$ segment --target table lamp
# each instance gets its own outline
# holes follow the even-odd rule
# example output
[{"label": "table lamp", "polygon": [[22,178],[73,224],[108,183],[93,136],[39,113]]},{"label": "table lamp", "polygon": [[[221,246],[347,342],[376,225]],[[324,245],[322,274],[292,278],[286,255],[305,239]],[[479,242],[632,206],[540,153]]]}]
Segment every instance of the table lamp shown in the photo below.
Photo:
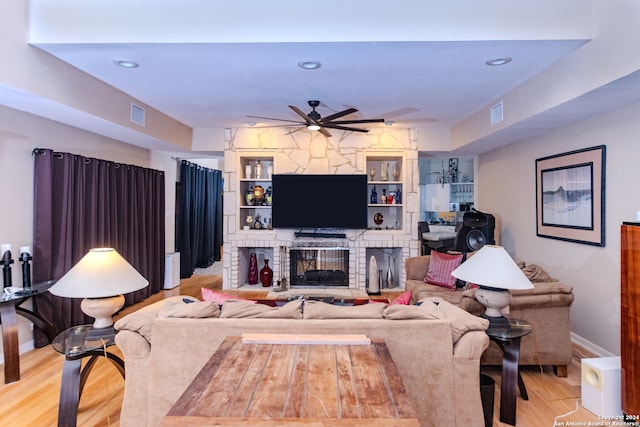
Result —
[{"label": "table lamp", "polygon": [[49,289],[52,294],[63,297],[74,298],[84,298],[81,304],[81,309],[86,315],[95,318],[93,328],[107,328],[113,325],[111,316],[123,306],[125,301],[123,294],[133,292],[148,286],[148,281],[113,248],[96,248],[91,250],[72,268]]},{"label": "table lamp", "polygon": [[486,245],[450,273],[458,279],[478,285],[475,291],[475,297],[486,309],[484,316],[493,324],[507,323],[508,321],[503,315],[501,310],[508,306],[511,298],[510,289],[531,289],[533,285],[503,247],[495,245]]}]

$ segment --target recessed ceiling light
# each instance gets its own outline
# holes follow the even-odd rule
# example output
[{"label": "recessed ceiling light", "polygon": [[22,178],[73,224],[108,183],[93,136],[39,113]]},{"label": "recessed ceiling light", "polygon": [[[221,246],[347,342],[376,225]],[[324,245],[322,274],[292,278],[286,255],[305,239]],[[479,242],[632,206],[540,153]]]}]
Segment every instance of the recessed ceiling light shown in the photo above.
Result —
[{"label": "recessed ceiling light", "polygon": [[117,65],[124,68],[138,68],[139,66],[139,64],[135,62],[126,60],[116,60],[112,61]]},{"label": "recessed ceiling light", "polygon": [[388,127],[393,126],[394,122],[392,121],[387,121],[383,124]]},{"label": "recessed ceiling light", "polygon": [[297,63],[299,67],[304,69],[311,70],[320,68],[321,64],[319,61],[313,60],[302,60]]},{"label": "recessed ceiling light", "polygon": [[251,121],[247,123],[249,124],[248,125],[251,127],[257,126],[255,125],[258,123]]},{"label": "recessed ceiling light", "polygon": [[490,66],[497,66],[504,65],[512,61],[512,57],[502,57],[500,58],[496,58],[487,60],[485,63]]}]

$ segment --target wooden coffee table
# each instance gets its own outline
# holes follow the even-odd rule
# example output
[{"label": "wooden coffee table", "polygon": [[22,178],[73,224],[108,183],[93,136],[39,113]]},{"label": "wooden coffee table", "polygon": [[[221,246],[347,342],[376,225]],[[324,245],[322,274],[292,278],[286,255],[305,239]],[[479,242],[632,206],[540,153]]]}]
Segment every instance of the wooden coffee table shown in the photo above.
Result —
[{"label": "wooden coffee table", "polygon": [[396,367],[383,340],[368,338],[362,335],[247,335],[241,337],[229,337],[224,340],[200,372],[163,419],[162,426],[197,426],[220,425],[282,426],[305,424],[324,426],[419,426]]}]

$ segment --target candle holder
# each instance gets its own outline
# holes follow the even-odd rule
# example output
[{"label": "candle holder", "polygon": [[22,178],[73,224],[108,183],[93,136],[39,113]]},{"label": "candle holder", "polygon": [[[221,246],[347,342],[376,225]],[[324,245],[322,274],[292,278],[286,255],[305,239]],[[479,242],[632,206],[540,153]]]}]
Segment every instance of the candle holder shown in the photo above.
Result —
[{"label": "candle holder", "polygon": [[32,284],[31,277],[31,269],[30,262],[32,258],[29,247],[23,247],[19,250],[21,251],[20,256],[20,260],[22,263],[23,289],[30,289]]},{"label": "candle holder", "polygon": [[3,280],[4,288],[11,287],[12,283],[11,264],[15,263],[11,256],[11,245],[2,245],[2,251],[3,253],[1,262],[3,266]]}]

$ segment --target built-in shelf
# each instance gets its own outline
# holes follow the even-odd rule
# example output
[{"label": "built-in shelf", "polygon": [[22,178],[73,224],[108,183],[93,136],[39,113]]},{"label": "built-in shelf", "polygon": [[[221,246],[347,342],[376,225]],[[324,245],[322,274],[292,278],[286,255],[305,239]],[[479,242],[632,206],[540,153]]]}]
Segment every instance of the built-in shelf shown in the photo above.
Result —
[{"label": "built-in shelf", "polygon": [[[366,163],[368,178],[367,188],[369,200],[368,209],[368,228],[373,231],[385,231],[402,230],[404,226],[405,207],[403,203],[404,189],[404,153],[398,152],[369,152],[366,157]],[[390,195],[394,202],[386,203]],[[376,195],[374,202],[373,197],[374,191]],[[398,192],[401,200],[398,202]]]},{"label": "built-in shelf", "polygon": [[[239,157],[238,172],[238,229],[242,230],[261,231],[270,229],[271,219],[271,203],[270,199],[271,187],[271,177],[274,172],[274,157],[263,153],[251,152]],[[263,194],[263,197],[256,203],[256,194]],[[258,192],[254,191],[258,185],[263,191]]]}]

